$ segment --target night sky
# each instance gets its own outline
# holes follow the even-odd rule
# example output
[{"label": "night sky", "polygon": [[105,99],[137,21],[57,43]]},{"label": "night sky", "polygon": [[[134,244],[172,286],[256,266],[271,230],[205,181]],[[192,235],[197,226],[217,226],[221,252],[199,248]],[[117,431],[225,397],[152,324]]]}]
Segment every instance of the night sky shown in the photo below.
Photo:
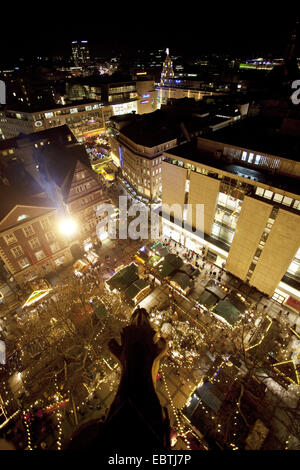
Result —
[{"label": "night sky", "polygon": [[143,3],[128,3],[120,9],[119,3],[104,7],[100,4],[62,3],[56,6],[52,1],[48,7],[46,3],[35,4],[34,12],[28,11],[27,4],[23,11],[19,10],[6,15],[8,20],[2,24],[0,31],[1,38],[0,63],[11,62],[20,57],[35,55],[71,55],[71,40],[88,39],[92,55],[100,56],[121,50],[134,51],[143,48],[169,48],[183,54],[199,55],[211,52],[224,53],[240,56],[260,55],[269,53],[277,56],[283,54],[291,30],[296,21],[296,11],[291,8],[280,9],[275,3],[270,4],[270,11],[261,11],[254,2],[241,2],[235,6],[218,8],[216,2],[213,8],[206,7],[199,3],[188,3],[188,9],[180,2],[169,3],[165,8],[156,3],[147,3],[148,7],[138,5]]}]

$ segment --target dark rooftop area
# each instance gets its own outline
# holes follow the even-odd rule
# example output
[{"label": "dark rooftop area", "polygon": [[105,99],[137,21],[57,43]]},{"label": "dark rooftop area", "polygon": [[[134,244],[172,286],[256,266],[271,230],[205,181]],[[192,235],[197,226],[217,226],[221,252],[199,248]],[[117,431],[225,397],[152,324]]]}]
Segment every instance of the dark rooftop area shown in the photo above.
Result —
[{"label": "dark rooftop area", "polygon": [[[241,165],[229,163],[224,160],[215,158],[207,152],[197,149],[197,140],[195,139],[192,141],[181,145],[168,150],[167,153],[173,155],[176,157],[183,158],[218,169],[243,177],[247,179],[256,181],[296,194],[300,194],[300,190],[299,179],[293,178],[279,174],[272,174],[265,170],[260,170],[248,168]],[[208,138],[212,138],[210,134]]]},{"label": "dark rooftop area", "polygon": [[11,166],[4,171],[0,169],[0,220],[4,217],[17,205],[53,206],[53,201],[50,201],[45,195],[42,189],[39,185],[24,169],[24,168],[15,162],[11,162]]},{"label": "dark rooftop area", "polygon": [[208,139],[219,142],[256,151],[293,160],[300,161],[300,136],[295,136],[287,135],[280,132],[280,128],[275,128],[273,123],[271,123],[268,119],[256,118],[249,118],[236,123],[233,125],[214,132]]},{"label": "dark rooftop area", "polygon": [[[30,142],[34,142],[46,139],[54,140],[55,142],[66,143],[76,143],[77,140],[67,125],[64,125],[44,130],[29,134],[24,134],[20,133],[19,137],[15,137],[8,139],[0,140],[0,151],[3,150],[20,147],[25,143]],[[67,140],[70,135],[72,139],[71,141]]]},{"label": "dark rooftop area", "polygon": [[[190,108],[167,107],[169,108],[158,110],[152,113],[141,115],[128,115],[127,118],[131,122],[124,126],[120,132],[137,144],[152,147],[162,144],[171,140],[177,139],[178,143],[187,140],[187,136],[191,138],[203,131],[208,131],[210,125],[218,124],[227,120],[225,118],[221,118],[214,115],[208,115],[203,117],[192,112]],[[116,121],[120,123],[123,119],[116,118]],[[113,116],[112,121],[115,119]]]}]

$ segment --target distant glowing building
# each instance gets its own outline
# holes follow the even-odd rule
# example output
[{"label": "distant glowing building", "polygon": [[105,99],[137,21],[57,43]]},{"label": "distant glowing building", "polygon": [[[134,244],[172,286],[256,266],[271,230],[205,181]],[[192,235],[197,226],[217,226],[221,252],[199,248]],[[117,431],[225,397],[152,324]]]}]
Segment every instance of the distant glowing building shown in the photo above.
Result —
[{"label": "distant glowing building", "polygon": [[86,41],[72,41],[72,55],[74,62],[75,66],[82,66],[84,67],[90,65],[90,55],[88,45],[88,41],[84,40]]}]

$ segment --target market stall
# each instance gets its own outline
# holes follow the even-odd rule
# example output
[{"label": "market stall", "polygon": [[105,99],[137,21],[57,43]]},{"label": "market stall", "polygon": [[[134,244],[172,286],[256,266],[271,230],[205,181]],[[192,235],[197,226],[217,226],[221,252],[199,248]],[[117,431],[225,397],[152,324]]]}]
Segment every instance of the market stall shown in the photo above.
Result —
[{"label": "market stall", "polygon": [[87,262],[81,259],[80,259],[76,261],[73,266],[74,270],[74,274],[80,277],[81,276],[83,276],[85,272],[87,272],[90,266],[89,265]]},{"label": "market stall", "polygon": [[224,321],[231,326],[234,326],[237,321],[239,320],[241,313],[231,302],[226,299],[224,300],[220,300],[214,308],[213,306],[212,313],[216,316],[221,320]]}]

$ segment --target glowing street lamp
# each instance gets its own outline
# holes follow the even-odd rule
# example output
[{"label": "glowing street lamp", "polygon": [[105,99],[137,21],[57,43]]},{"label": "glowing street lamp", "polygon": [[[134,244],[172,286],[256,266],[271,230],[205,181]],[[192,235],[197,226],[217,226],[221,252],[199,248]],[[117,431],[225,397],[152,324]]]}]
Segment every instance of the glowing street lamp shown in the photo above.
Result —
[{"label": "glowing street lamp", "polygon": [[74,220],[70,218],[66,218],[60,222],[59,227],[60,232],[65,236],[70,237],[74,235],[77,231],[78,229],[77,224]]}]

